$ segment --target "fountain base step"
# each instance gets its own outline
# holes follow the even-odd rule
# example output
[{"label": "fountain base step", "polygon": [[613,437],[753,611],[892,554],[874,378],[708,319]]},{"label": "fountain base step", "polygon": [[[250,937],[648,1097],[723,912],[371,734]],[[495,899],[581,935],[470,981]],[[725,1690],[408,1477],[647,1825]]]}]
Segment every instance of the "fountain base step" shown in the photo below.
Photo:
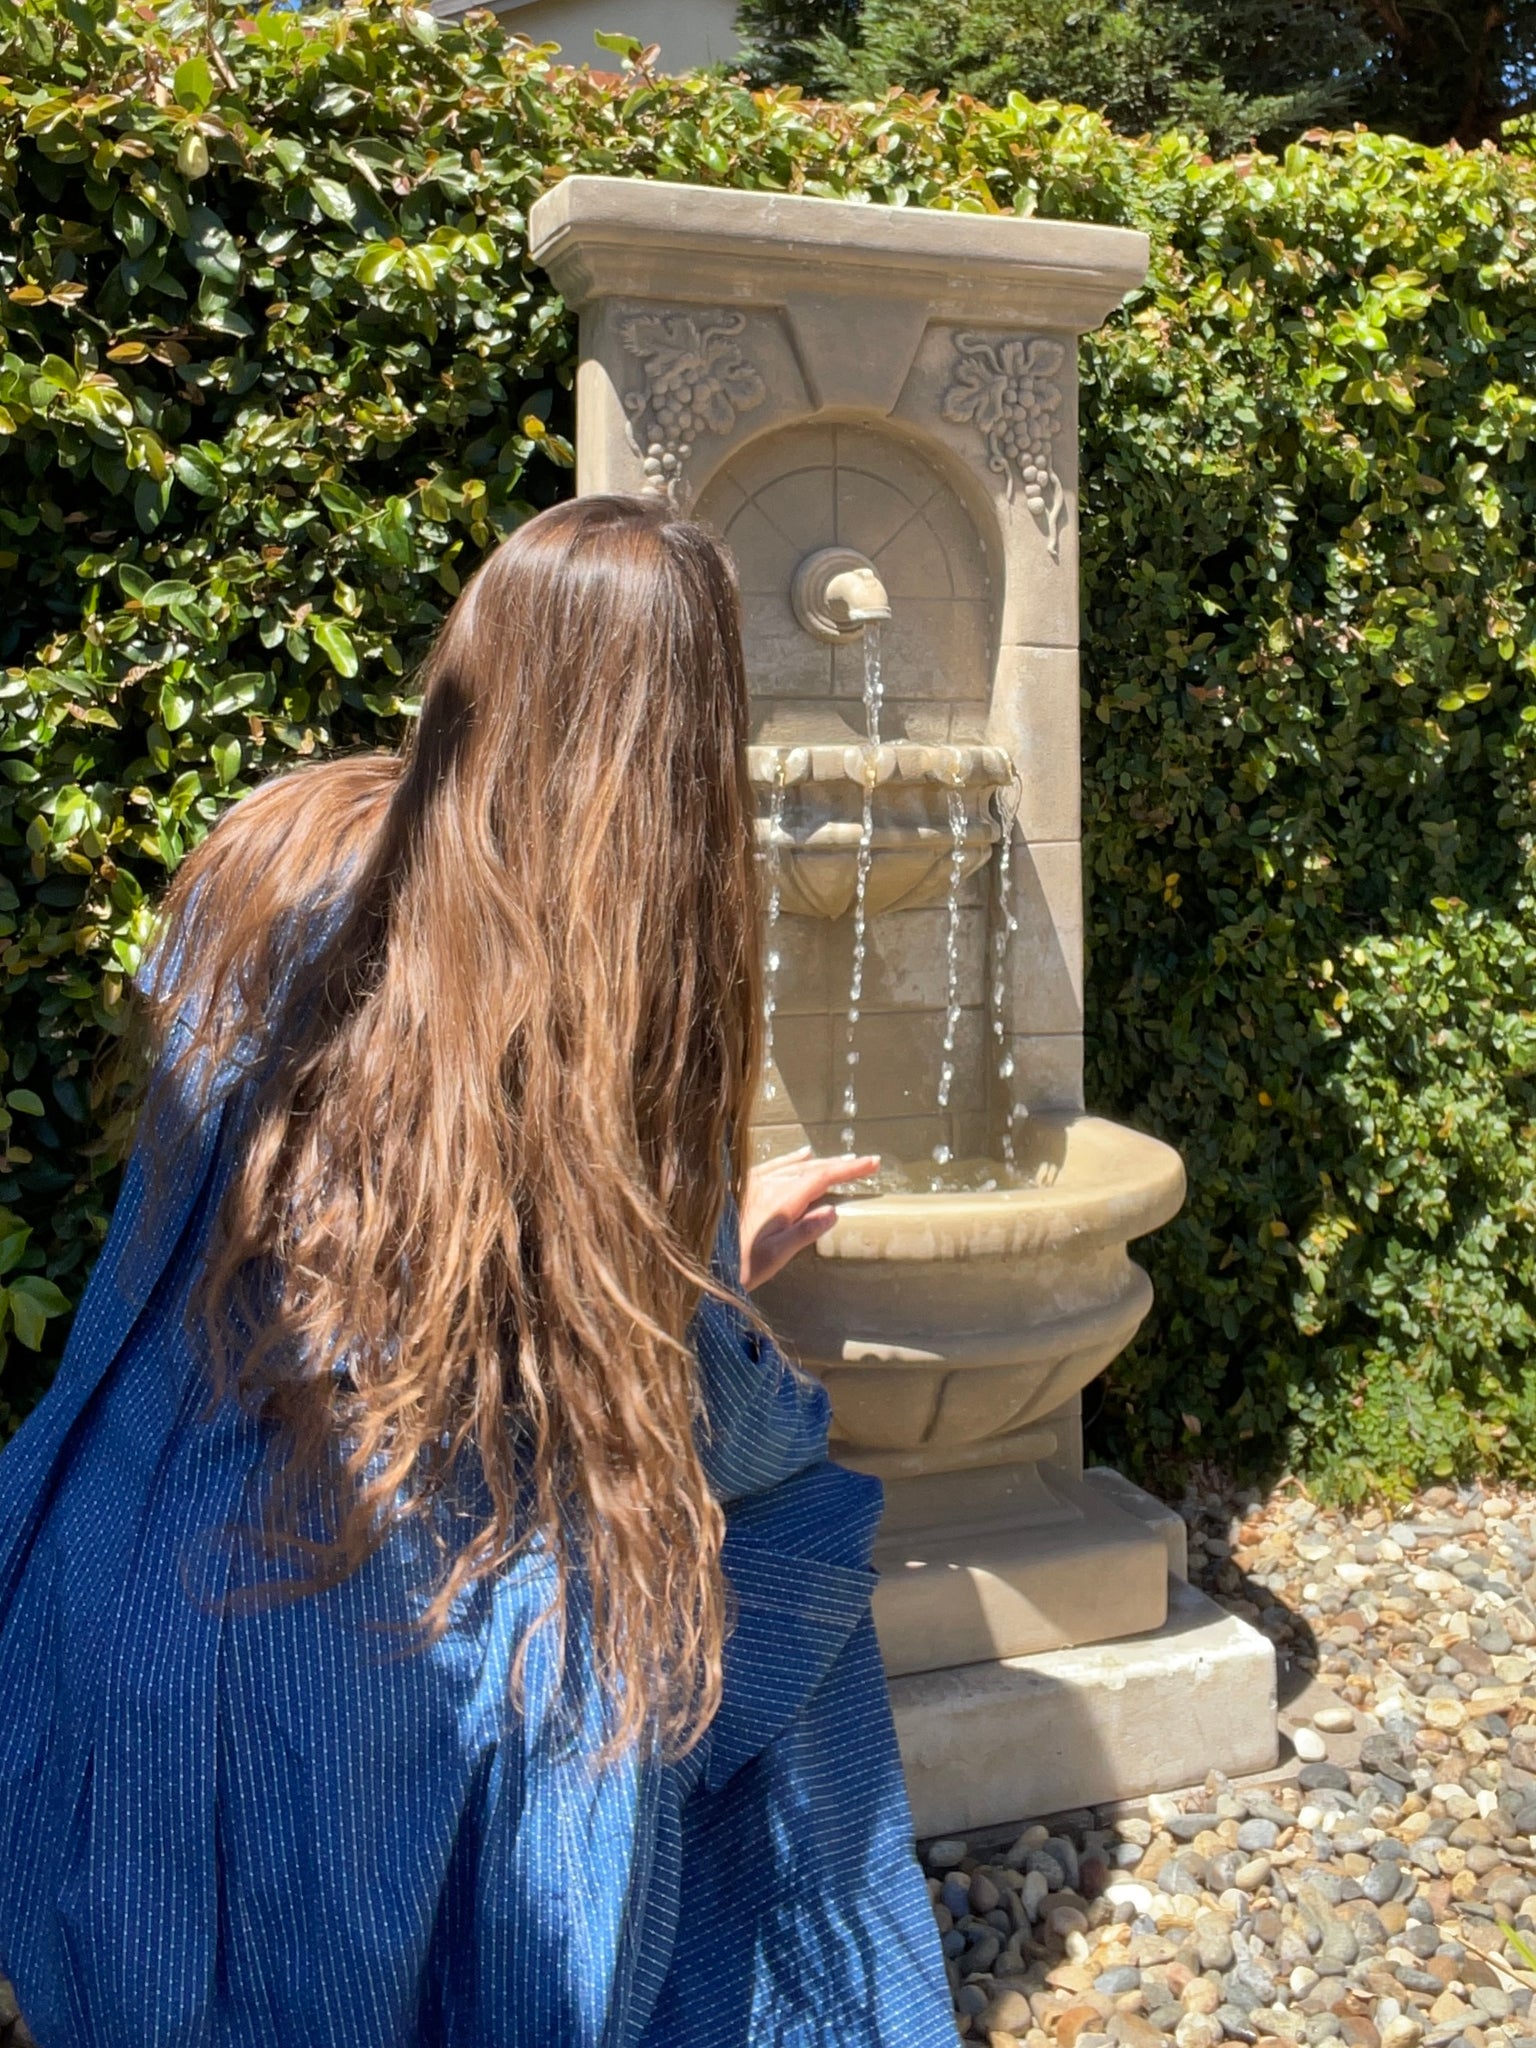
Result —
[{"label": "fountain base step", "polygon": [[1134,1638],[893,1678],[890,1693],[917,1837],[956,1835],[1072,1808],[1135,1798],[1200,1782],[1213,1767],[1233,1778],[1272,1769],[1278,1756],[1275,1656],[1268,1639],[1176,1576],[1169,1581],[1168,1618],[1159,1630]]},{"label": "fountain base step", "polygon": [[881,1575],[872,1604],[886,1672],[892,1676],[940,1671],[1153,1631],[1167,1619],[1169,1570],[1175,1565],[1165,1530],[1138,1506],[1159,1507],[1113,1474],[1102,1475],[1123,1491],[1032,1462],[887,1480],[886,1508],[873,1560]]}]

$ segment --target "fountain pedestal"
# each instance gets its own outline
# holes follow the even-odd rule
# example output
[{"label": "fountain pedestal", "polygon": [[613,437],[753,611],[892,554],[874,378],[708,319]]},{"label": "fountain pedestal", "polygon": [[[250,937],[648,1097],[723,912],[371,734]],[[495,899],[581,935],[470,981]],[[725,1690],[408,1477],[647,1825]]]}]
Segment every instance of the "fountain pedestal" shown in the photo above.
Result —
[{"label": "fountain pedestal", "polygon": [[881,1477],[888,1495],[877,1555],[876,1619],[887,1669],[894,1677],[1154,1630],[1167,1619],[1168,1553],[1159,1533],[1082,1482],[1076,1431],[1057,1430],[1051,1420],[1132,1338],[1152,1299],[1145,1273],[1127,1257],[1127,1240],[1166,1221],[1181,1204],[1185,1182],[1179,1157],[1160,1142],[1098,1118],[1037,1112],[1016,1129],[1014,1186],[883,1195],[849,1202],[819,1257],[800,1261],[760,1294],[769,1321],[794,1328],[801,1360],[825,1382],[834,1402],[834,1452],[846,1463]]},{"label": "fountain pedestal", "polygon": [[605,178],[569,177],[532,208],[529,246],[581,317],[577,452],[579,489],[652,491],[724,535],[739,567],[763,855],[778,916],[769,935],[771,1055],[753,1131],[759,1157],[794,1147],[880,1151],[892,1186],[846,1202],[836,1226],[760,1297],[767,1318],[833,1397],[835,1457],[881,1476],[887,1491],[874,1610],[919,1831],[947,1831],[1267,1766],[1276,1752],[1271,1646],[1183,1585],[1177,1518],[1113,1474],[1084,1472],[1075,1417],[1079,1390],[1131,1341],[1152,1296],[1126,1245],[1168,1221],[1183,1195],[1179,1159],[1156,1139],[1083,1114],[1075,338],[1104,319],[1145,276],[1146,238],[1127,230]]},{"label": "fountain pedestal", "polygon": [[1054,1650],[1076,1642],[1089,1615],[1094,1637],[1134,1636],[1167,1620],[1167,1548],[1153,1529],[1102,1499],[1090,1487],[1061,1475],[1047,1485],[1034,1465],[1020,1465],[899,1482],[888,1488],[886,1514],[874,1560],[881,1576],[873,1604],[886,1668],[893,1677]]}]

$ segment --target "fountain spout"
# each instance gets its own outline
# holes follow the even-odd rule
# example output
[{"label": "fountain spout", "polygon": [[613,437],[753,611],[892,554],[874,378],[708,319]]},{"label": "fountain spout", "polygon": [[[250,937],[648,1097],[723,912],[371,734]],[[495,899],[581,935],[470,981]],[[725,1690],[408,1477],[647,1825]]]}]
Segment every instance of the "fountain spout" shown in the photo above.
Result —
[{"label": "fountain spout", "polygon": [[850,623],[862,624],[890,619],[891,611],[884,587],[873,569],[858,568],[841,572],[829,581],[826,592],[827,607],[836,617],[841,611]]},{"label": "fountain spout", "polygon": [[791,587],[791,601],[798,623],[815,638],[831,642],[845,642],[857,639],[868,625],[890,619],[891,608],[887,591],[873,564],[859,552],[842,546],[816,550],[798,564]]}]

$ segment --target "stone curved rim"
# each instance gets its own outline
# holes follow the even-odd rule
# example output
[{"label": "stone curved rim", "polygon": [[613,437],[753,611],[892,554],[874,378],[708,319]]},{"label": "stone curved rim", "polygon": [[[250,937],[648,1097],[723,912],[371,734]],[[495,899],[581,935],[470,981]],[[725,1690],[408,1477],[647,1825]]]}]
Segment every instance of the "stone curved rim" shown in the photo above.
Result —
[{"label": "stone curved rim", "polygon": [[1090,1115],[1030,1118],[1033,1129],[1044,1129],[1114,1152],[1114,1162],[1096,1174],[1082,1161],[1078,1173],[1036,1187],[970,1191],[905,1192],[845,1198],[836,1224],[814,1247],[818,1258],[852,1262],[1006,1259],[1129,1242],[1158,1228],[1175,1216],[1185,1196],[1186,1178],[1180,1154],[1156,1138]]}]

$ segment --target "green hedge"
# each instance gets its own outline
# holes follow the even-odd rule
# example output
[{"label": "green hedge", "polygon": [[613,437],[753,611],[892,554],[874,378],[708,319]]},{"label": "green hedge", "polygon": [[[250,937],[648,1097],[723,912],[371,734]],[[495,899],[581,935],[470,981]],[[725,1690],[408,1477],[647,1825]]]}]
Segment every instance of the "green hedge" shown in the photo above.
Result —
[{"label": "green hedge", "polygon": [[0,1431],[36,1397],[106,1221],[122,1114],[102,1049],[113,1040],[163,876],[241,788],[299,757],[396,736],[410,711],[411,667],[465,571],[508,525],[569,489],[573,323],[522,257],[526,208],[548,180],[575,169],[1143,224],[1156,245],[1154,282],[1085,350],[1085,594],[1092,1100],[1179,1143],[1192,1169],[1190,1204],[1145,1251],[1160,1293],[1152,1325],[1114,1374],[1098,1426],[1106,1449],[1154,1472],[1192,1455],[1307,1463],[1338,1486],[1399,1485],[1415,1472],[1536,1468],[1535,945],[1531,933],[1533,487],[1523,439],[1536,409],[1536,174],[1520,153],[1457,156],[1354,133],[1268,159],[1215,164],[1194,141],[1129,142],[1080,109],[911,101],[831,108],[711,80],[601,82],[564,72],[484,17],[455,29],[380,3],[328,15],[33,0],[0,13],[0,551],[0,880],[5,1126],[0,1172]]},{"label": "green hedge", "polygon": [[1410,1474],[1536,1470],[1536,931],[1531,924],[1536,480],[1526,449],[1536,418],[1536,169],[1525,156],[1431,151],[1361,133],[1271,160],[1206,165],[1175,146],[1137,153],[1137,214],[1163,241],[1154,289],[1089,347],[1090,480],[1086,488],[1091,1092],[1181,1145],[1193,1187],[1185,1213],[1147,1249],[1160,1295],[1154,1323],[1108,1394],[1114,1440],[1150,1470],[1198,1451],[1305,1466],[1344,1490],[1401,1485]]}]

